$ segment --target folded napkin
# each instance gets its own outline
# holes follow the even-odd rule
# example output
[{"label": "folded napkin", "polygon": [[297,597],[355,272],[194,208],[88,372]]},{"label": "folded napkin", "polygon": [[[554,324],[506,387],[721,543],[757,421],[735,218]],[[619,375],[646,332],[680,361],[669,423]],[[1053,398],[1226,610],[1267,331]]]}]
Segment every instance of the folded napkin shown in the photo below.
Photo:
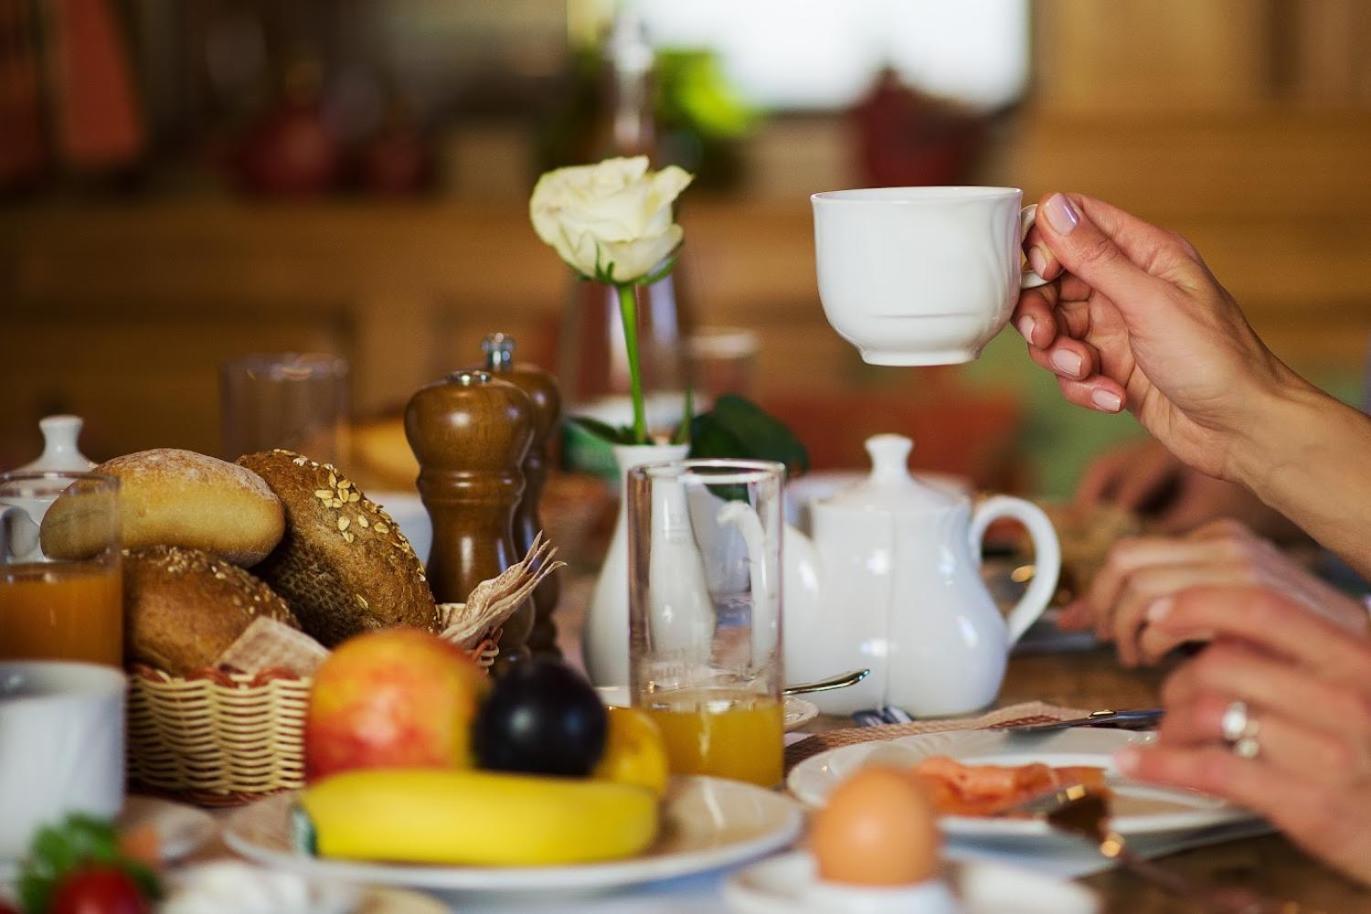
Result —
[{"label": "folded napkin", "polygon": [[787,746],[785,762],[787,770],[807,758],[824,751],[842,746],[872,741],[887,740],[913,735],[960,730],[990,729],[1079,718],[1088,715],[1089,711],[1039,702],[1027,702],[1004,707],[975,717],[959,718],[945,718],[882,726],[846,728],[820,732]]}]

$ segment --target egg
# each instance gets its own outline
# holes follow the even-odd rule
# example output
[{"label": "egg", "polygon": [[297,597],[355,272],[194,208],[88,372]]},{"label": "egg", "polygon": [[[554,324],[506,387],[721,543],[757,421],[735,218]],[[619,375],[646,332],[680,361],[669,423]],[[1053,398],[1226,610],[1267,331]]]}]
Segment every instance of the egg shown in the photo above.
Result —
[{"label": "egg", "polygon": [[828,882],[874,886],[900,886],[923,882],[938,869],[940,841],[935,808],[916,780],[896,768],[867,767],[859,770],[832,791],[825,806],[813,817],[809,841],[821,878]]}]

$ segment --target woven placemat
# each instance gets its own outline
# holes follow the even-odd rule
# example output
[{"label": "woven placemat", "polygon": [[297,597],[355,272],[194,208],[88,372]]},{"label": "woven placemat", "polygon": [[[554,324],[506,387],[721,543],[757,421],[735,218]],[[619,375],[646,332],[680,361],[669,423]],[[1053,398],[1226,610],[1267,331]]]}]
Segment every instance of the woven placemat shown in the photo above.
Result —
[{"label": "woven placemat", "polygon": [[1049,722],[1084,717],[1089,711],[1039,702],[1026,702],[1005,707],[974,717],[941,719],[889,725],[836,729],[815,734],[786,747],[786,770],[815,754],[838,747],[872,741],[889,740],[912,735],[959,730],[992,729],[1010,726]]}]

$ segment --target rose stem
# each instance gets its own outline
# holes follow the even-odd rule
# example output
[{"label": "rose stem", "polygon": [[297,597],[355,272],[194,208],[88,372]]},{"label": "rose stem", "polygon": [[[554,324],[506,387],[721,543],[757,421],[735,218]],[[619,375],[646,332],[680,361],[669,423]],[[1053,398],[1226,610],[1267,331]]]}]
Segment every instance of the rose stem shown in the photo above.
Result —
[{"label": "rose stem", "polygon": [[648,443],[638,346],[637,311],[637,285],[630,283],[617,285],[617,289],[626,346],[631,387],[631,394],[634,416],[634,434],[636,443],[644,444]]}]

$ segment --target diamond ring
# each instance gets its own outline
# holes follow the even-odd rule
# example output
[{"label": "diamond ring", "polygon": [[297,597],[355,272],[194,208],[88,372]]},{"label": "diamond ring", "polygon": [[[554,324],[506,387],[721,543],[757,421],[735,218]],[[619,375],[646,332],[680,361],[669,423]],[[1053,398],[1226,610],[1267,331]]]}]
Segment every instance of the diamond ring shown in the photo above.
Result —
[{"label": "diamond ring", "polygon": [[1228,705],[1221,719],[1221,732],[1224,740],[1236,755],[1245,759],[1254,759],[1261,753],[1258,738],[1260,730],[1260,722],[1250,715],[1247,704],[1239,699]]}]

